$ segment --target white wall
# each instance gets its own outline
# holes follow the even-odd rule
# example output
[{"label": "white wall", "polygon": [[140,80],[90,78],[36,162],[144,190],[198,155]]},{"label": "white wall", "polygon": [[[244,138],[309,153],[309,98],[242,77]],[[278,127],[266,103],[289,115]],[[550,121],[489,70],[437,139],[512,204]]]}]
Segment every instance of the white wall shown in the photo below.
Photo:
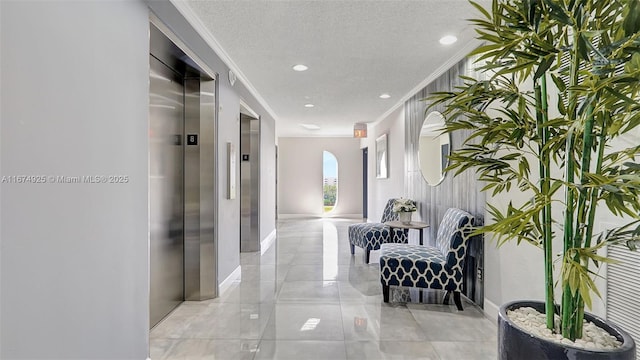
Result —
[{"label": "white wall", "polygon": [[42,176],[125,175],[130,180],[123,184],[1,184],[1,239],[0,358],[113,359],[146,359],[148,352],[149,281],[148,276],[148,48],[148,8],[140,1],[99,2],[37,1],[29,2],[1,1],[1,157],[0,176],[36,175]]},{"label": "white wall", "polygon": [[[222,108],[218,110],[218,149],[219,153],[218,172],[218,185],[219,203],[218,210],[218,283],[224,281],[240,264],[240,199],[239,168],[240,164],[239,123],[240,109],[239,98],[223,75],[218,84],[219,103]],[[227,180],[227,142],[233,143],[236,150],[236,189],[237,193],[235,199],[228,199],[226,195],[228,187]],[[221,73],[227,74],[228,70]],[[219,71],[216,66],[215,71]]]},{"label": "white wall", "polygon": [[[404,185],[406,172],[404,161],[405,144],[404,133],[404,108],[401,107],[380,122],[374,126],[370,126],[368,130],[369,134],[367,138],[361,141],[361,148],[368,147],[368,217],[369,221],[378,222],[380,221],[384,208],[389,198],[396,198],[405,196]],[[383,134],[387,134],[389,167],[388,172],[388,178],[384,179],[380,179],[376,178],[376,139]]]},{"label": "white wall", "polygon": [[[498,307],[509,301],[516,300],[544,300],[544,275],[543,252],[532,245],[524,243],[517,246],[515,242],[506,243],[499,248],[488,233],[485,237],[484,250],[484,289],[485,301],[484,308],[486,313],[493,319],[497,319]],[[493,197],[487,194],[487,202],[498,207],[506,206],[510,200],[515,204],[524,199],[524,195],[514,192],[503,194]],[[485,212],[485,221],[490,222],[490,214]]]},{"label": "white wall", "polygon": [[323,151],[329,151],[336,156],[338,163],[338,194],[336,207],[328,216],[351,215],[362,215],[362,154],[359,146],[360,140],[352,138],[297,138],[280,137],[278,141],[278,213],[284,215],[294,215],[323,216]]},{"label": "white wall", "polygon": [[[239,96],[259,114],[267,131],[262,135],[264,153],[275,153],[275,121],[239,81],[231,88],[227,78],[228,68],[169,0],[140,1],[132,0],[114,2],[22,1],[0,1],[1,51],[0,176],[39,175],[126,175],[130,180],[125,184],[0,184],[0,358],[146,359],[148,352],[149,319],[148,226],[148,104],[149,8],[210,68],[219,74],[219,177],[218,282],[222,281],[239,267],[239,200],[226,200],[226,141],[239,145]],[[261,235],[275,230],[275,196],[266,190],[261,202]],[[271,171],[262,176],[266,188],[276,183]],[[272,158],[264,166],[276,163]]]},{"label": "white wall", "polygon": [[261,133],[261,142],[260,159],[261,165],[260,170],[261,174],[260,183],[260,239],[263,240],[271,234],[276,228],[276,158],[275,135],[276,131],[275,122],[262,117],[260,129]]},{"label": "white wall", "polygon": [[[545,296],[544,261],[543,250],[527,243],[517,245],[515,241],[511,241],[498,248],[490,233],[485,235],[484,250],[485,298],[484,309],[489,317],[497,319],[498,309],[503,303],[516,300],[535,300],[544,301]],[[509,191],[494,196],[487,192],[487,203],[500,209],[506,209],[510,201],[514,206],[518,206],[530,200],[532,194],[522,192],[515,187]],[[549,88],[549,107],[552,117],[557,95]],[[539,174],[533,170],[529,180],[535,182],[539,181]],[[485,223],[492,223],[491,217],[488,206],[485,213]],[[558,254],[562,250],[562,245],[556,241],[554,254]],[[533,167],[537,163],[537,159],[530,155],[529,160]],[[556,263],[555,273],[558,274],[560,264]],[[532,82],[522,86],[533,88]],[[494,116],[502,116],[496,110]],[[488,109],[489,114],[494,110]],[[555,281],[559,280],[556,274]],[[553,214],[558,218],[559,214]]]}]

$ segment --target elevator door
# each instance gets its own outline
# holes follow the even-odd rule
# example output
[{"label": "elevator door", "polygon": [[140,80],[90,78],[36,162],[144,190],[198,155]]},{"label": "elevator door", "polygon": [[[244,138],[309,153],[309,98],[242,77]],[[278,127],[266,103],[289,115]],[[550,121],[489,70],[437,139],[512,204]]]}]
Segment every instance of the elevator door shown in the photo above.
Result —
[{"label": "elevator door", "polygon": [[259,216],[260,158],[260,131],[259,120],[250,116],[240,113],[240,131],[241,135],[240,144],[241,153],[240,176],[241,180],[240,187],[241,218],[240,219],[240,248],[241,252],[251,252],[260,251],[259,220]]},{"label": "elevator door", "polygon": [[184,179],[184,154],[183,147],[184,117],[184,91],[183,78],[152,56],[150,57],[149,141],[149,165],[150,177],[149,181],[150,225],[150,327],[154,326],[184,300]]}]

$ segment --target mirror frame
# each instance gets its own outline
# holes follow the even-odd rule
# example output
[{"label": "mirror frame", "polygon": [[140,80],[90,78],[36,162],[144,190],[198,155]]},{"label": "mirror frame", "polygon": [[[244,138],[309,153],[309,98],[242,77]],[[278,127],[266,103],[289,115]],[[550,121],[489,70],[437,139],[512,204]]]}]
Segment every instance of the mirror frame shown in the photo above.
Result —
[{"label": "mirror frame", "polygon": [[[432,111],[425,116],[422,122],[420,127],[420,131],[418,135],[418,167],[422,176],[423,180],[430,186],[434,187],[442,183],[446,177],[444,170],[448,165],[448,157],[451,151],[451,138],[450,134],[444,132],[445,119],[443,115],[438,111]],[[429,118],[435,116],[439,116],[442,120],[442,132],[437,138],[446,137],[448,140],[446,144],[442,144],[439,146],[440,152],[441,177],[439,179],[436,183],[431,183],[428,181],[421,163],[421,152],[422,152],[420,139],[422,135],[422,130],[425,123]]]},{"label": "mirror frame", "polygon": [[389,165],[387,145],[387,134],[385,133],[376,139],[376,177],[379,179],[383,179],[388,178],[388,171]]}]

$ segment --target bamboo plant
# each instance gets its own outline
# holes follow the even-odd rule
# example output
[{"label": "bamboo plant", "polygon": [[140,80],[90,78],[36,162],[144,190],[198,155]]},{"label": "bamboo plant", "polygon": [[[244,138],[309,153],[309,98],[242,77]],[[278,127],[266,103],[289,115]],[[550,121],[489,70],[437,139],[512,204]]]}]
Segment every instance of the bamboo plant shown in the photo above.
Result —
[{"label": "bamboo plant", "polygon": [[[452,153],[447,171],[462,172],[473,168],[484,185],[483,190],[495,195],[517,188],[532,199],[522,204],[509,203],[506,209],[488,205],[491,220],[478,233],[492,233],[499,246],[507,241],[526,242],[541,248],[544,253],[545,309],[548,328],[572,340],[581,337],[585,305],[591,306],[593,294],[600,296],[594,281],[599,265],[613,261],[599,254],[605,245],[624,244],[633,250],[640,235],[640,165],[638,161],[640,146],[610,146],[618,137],[634,134],[637,142],[640,132],[634,132],[640,123],[640,0],[494,0],[490,11],[471,1],[480,14],[478,19],[471,20],[483,45],[471,53],[480,74],[479,78],[462,77],[462,84],[450,92],[439,92],[430,97],[431,106],[445,104],[446,132],[465,130],[469,135],[461,148]],[[607,211],[624,218],[625,225],[594,235],[596,211]],[[554,312],[561,317],[559,328],[554,327]],[[562,247],[553,248],[554,239],[562,242]],[[554,290],[562,291],[557,305]],[[559,269],[558,279],[554,279],[554,265]]]}]

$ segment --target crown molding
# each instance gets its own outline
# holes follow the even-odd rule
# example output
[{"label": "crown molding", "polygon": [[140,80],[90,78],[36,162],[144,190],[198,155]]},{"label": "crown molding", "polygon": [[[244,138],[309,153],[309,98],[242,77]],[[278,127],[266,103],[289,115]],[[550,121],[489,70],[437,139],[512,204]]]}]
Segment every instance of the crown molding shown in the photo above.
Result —
[{"label": "crown molding", "polygon": [[246,87],[249,92],[269,114],[277,124],[278,118],[273,110],[235,63],[222,47],[217,40],[202,21],[195,13],[191,7],[184,1],[178,0],[169,0],[180,13],[213,50],[223,63],[227,65],[236,75],[238,80]]},{"label": "crown molding", "polygon": [[458,51],[415,87],[406,94],[392,107],[376,119],[371,125],[376,126],[400,107],[404,105],[404,103],[432,82],[448,71],[449,69],[462,60],[473,50],[479,46],[481,42],[475,39],[470,41]]}]

